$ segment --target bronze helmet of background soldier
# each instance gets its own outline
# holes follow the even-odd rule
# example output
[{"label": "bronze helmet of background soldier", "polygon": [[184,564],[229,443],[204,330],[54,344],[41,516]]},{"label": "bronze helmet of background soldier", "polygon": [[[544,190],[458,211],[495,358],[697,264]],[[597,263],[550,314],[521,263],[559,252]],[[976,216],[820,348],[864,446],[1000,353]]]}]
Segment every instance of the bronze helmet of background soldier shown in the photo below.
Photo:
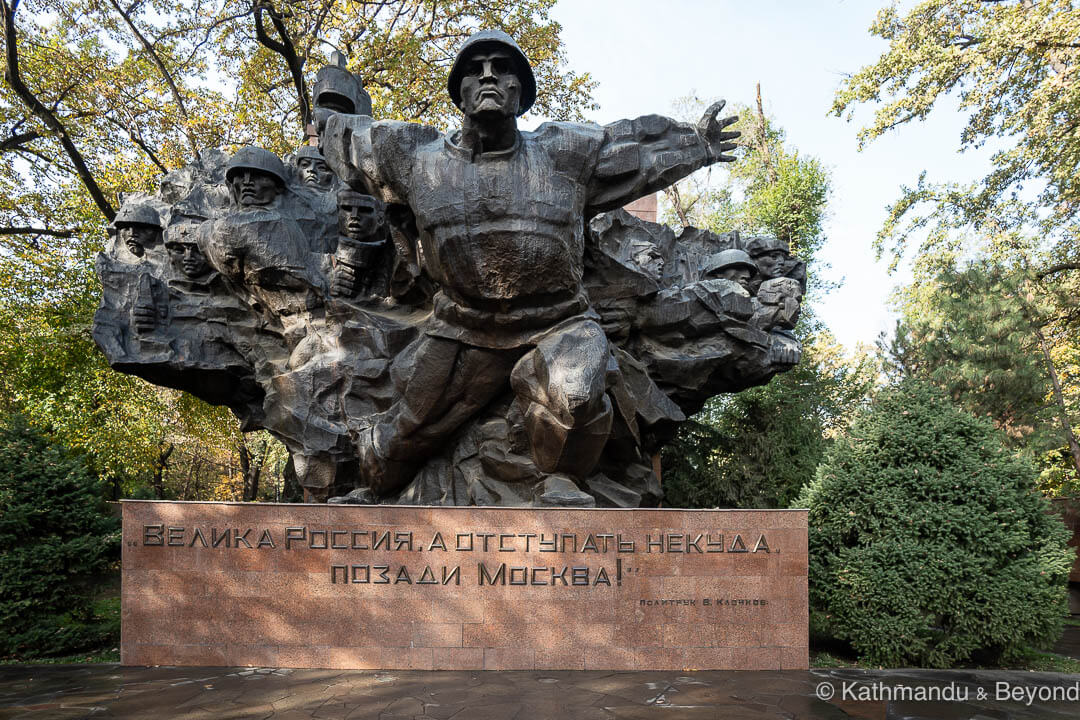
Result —
[{"label": "bronze helmet of background soldier", "polygon": [[272,152],[252,146],[245,146],[236,152],[230,159],[227,166],[225,176],[235,203],[242,208],[270,206],[278,196],[284,192],[286,183],[284,166],[280,159]]},{"label": "bronze helmet of background soldier", "polygon": [[123,205],[109,227],[110,233],[115,234],[118,240],[123,243],[127,250],[136,257],[142,258],[148,248],[156,247],[161,243],[162,235],[162,226],[159,214],[153,207],[145,203],[132,203]]}]

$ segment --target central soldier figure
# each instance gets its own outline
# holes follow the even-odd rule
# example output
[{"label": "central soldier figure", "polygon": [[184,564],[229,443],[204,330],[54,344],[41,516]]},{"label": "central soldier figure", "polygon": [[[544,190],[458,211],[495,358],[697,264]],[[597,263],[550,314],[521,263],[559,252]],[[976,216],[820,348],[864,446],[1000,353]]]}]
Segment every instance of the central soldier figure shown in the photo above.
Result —
[{"label": "central soldier figure", "polygon": [[580,481],[595,467],[612,426],[612,404],[606,392],[619,370],[582,285],[586,220],[663,188],[710,163],[733,160],[735,132],[725,130],[736,118],[717,119],[723,101],[709,108],[696,127],[654,115],[604,125],[547,122],[533,132],[519,132],[516,119],[535,102],[536,84],[529,62],[515,42],[503,32],[486,29],[471,36],[461,48],[449,75],[448,92],[464,116],[462,129],[449,134],[421,125],[318,110],[320,149],[335,172],[348,186],[377,196],[389,204],[407,204],[415,217],[421,265],[437,286],[432,315],[419,339],[396,359],[392,373],[401,397],[356,439],[362,477],[377,495],[385,495],[404,487],[428,457],[439,449],[462,425],[504,391],[509,380],[521,414],[535,464],[543,472]]}]

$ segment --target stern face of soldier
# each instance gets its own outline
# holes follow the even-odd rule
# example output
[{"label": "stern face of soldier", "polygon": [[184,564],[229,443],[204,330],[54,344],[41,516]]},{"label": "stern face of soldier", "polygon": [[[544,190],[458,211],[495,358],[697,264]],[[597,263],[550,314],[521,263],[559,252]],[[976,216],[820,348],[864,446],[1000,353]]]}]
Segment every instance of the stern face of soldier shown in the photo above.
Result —
[{"label": "stern face of soldier", "polygon": [[464,73],[461,83],[461,109],[466,116],[477,118],[492,116],[501,118],[515,117],[520,106],[521,92],[521,82],[517,75],[513,58],[506,51],[495,49],[486,52],[481,51],[472,55],[464,66]]},{"label": "stern face of soldier", "polygon": [[786,259],[785,253],[779,250],[773,250],[760,254],[754,258],[763,277],[768,278],[779,277],[782,273],[784,263]]},{"label": "stern face of soldier", "polygon": [[207,273],[210,269],[205,257],[199,248],[196,242],[188,240],[175,240],[166,243],[166,247],[175,266],[179,267],[188,278],[197,278]]},{"label": "stern face of soldier", "polygon": [[124,244],[129,252],[137,257],[143,257],[147,248],[158,244],[160,230],[152,225],[134,224],[128,224],[117,227],[117,233],[119,238]]},{"label": "stern face of soldier", "polygon": [[272,203],[277,197],[281,190],[278,180],[269,173],[253,169],[244,168],[235,172],[229,182],[235,198],[241,207],[266,206]]},{"label": "stern face of soldier", "polygon": [[326,162],[317,158],[303,157],[297,160],[297,166],[301,180],[306,185],[312,187],[329,188],[335,178]]},{"label": "stern face of soldier", "polygon": [[380,219],[375,207],[361,203],[342,199],[339,203],[338,222],[339,233],[353,240],[363,240],[372,236],[379,227]]}]

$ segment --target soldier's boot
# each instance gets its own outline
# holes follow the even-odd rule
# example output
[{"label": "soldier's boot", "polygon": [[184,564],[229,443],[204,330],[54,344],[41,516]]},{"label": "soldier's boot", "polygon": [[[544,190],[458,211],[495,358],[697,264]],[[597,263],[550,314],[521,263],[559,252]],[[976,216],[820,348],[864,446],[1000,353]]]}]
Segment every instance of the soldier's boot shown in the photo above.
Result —
[{"label": "soldier's boot", "polygon": [[526,431],[530,439],[533,458],[538,468],[547,473],[560,473],[579,478],[585,478],[597,463],[610,434],[613,419],[612,404],[605,394],[601,399],[599,411],[593,413],[591,417],[579,419],[571,415],[570,422],[563,421],[550,410],[536,402],[530,403],[524,414]]},{"label": "soldier's boot", "polygon": [[396,461],[386,457],[377,446],[375,427],[362,429],[355,437],[354,443],[359,464],[360,485],[369,487],[376,497],[382,498],[404,488],[412,478],[417,469],[417,464]]}]

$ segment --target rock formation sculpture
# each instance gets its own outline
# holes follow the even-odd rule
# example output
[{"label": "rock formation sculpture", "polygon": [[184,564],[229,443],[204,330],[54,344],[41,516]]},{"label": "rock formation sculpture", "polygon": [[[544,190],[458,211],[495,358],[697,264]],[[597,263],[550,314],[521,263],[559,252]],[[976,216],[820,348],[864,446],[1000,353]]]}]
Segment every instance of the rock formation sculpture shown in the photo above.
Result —
[{"label": "rock formation sculpture", "polygon": [[447,90],[464,115],[462,129],[448,134],[417,124],[373,120],[364,88],[339,60],[321,72],[315,86],[320,149],[304,145],[284,163],[269,151],[245,146],[231,156],[206,151],[198,162],[163,177],[158,194],[127,197],[98,268],[104,291],[93,334],[114,368],[231,408],[246,429],[265,428],[284,442],[309,500],[427,504],[654,506],[663,496],[651,459],[685,419],[714,395],[761,384],[798,362],[800,347],[792,332],[806,280],[803,265],[775,238],[672,229],[635,218],[619,208],[713,162],[731,160],[733,118],[719,119],[720,102],[694,127],[654,115],[602,126],[552,122],[522,133],[515,121],[535,100],[535,81],[522,50],[501,31],[481,31],[465,42],[451,72]]}]

